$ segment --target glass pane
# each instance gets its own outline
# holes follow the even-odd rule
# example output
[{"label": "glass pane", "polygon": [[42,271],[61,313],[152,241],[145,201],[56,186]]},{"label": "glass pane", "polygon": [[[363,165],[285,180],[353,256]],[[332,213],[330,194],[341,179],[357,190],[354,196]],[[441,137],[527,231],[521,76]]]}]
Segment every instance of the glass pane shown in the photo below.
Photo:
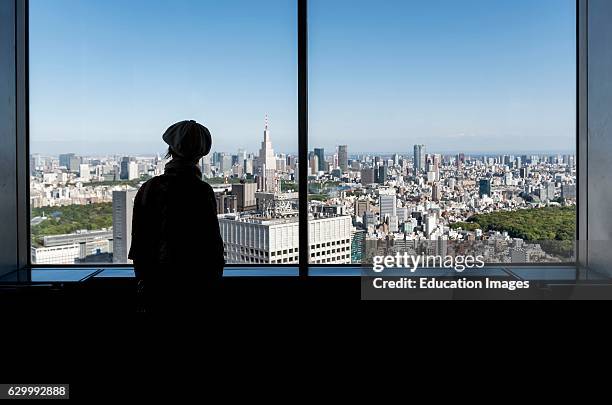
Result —
[{"label": "glass pane", "polygon": [[574,0],[458,1],[381,0],[375,3],[363,0],[310,0],[309,5],[309,79],[310,145],[309,166],[310,256],[312,264],[360,263],[375,255],[402,252],[443,257],[466,255],[482,256],[485,263],[512,263],[573,262],[576,219],[576,5]]},{"label": "glass pane", "polygon": [[[297,10],[295,1],[205,0],[80,0],[30,0],[31,227],[32,264],[130,263],[127,257],[131,240],[131,215],[135,194],[147,179],[164,174],[167,147],[160,138],[168,126],[178,121],[193,119],[209,127],[213,136],[213,152],[199,163],[204,179],[214,187],[228,263],[287,265],[298,261],[297,184]],[[202,246],[202,258],[206,256],[206,246]]]}]

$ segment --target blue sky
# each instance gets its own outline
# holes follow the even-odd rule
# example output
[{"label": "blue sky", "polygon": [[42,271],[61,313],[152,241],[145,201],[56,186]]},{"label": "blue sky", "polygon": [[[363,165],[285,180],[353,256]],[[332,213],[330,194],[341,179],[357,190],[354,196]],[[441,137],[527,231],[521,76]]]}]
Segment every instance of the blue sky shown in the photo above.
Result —
[{"label": "blue sky", "polygon": [[[310,0],[310,144],[331,150],[338,144],[349,144],[351,153],[366,151],[410,151],[414,143],[426,143],[430,150],[478,152],[573,151],[575,142],[575,0],[376,0]],[[278,152],[297,151],[297,110],[296,3],[289,0],[104,0],[31,0],[31,152],[53,154],[72,151],[83,154],[162,152],[161,134],[168,125],[181,119],[196,119],[209,126],[215,139],[215,150],[233,152],[242,147],[255,152],[262,137],[264,114],[270,114],[273,144]]]}]

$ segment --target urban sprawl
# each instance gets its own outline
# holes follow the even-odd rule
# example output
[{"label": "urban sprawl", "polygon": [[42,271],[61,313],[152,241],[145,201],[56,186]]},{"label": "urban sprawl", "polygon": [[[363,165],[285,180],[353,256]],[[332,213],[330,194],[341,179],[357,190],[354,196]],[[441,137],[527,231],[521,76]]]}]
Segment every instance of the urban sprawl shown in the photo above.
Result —
[{"label": "urban sprawl", "polygon": [[[349,145],[340,145],[330,152],[318,147],[308,154],[309,255],[313,264],[361,264],[375,255],[396,253],[454,255],[471,253],[483,256],[487,263],[515,263],[560,262],[565,260],[541,242],[524,240],[505,230],[478,229],[471,220],[479,215],[556,207],[573,207],[576,203],[576,163],[574,154],[432,154],[425,145],[415,145],[409,153],[381,154],[377,153],[350,154]],[[123,156],[87,157],[69,153],[58,156],[31,155],[32,260],[33,264],[130,263],[127,257],[131,238],[131,215],[134,198],[139,187],[149,178],[163,174],[167,160],[159,156]],[[299,259],[298,155],[275,153],[266,119],[263,142],[257,154],[241,150],[236,153],[216,152],[202,159],[200,164],[204,179],[212,185],[215,192],[221,231],[225,244],[225,256],[228,264],[297,264]],[[83,227],[64,234],[49,231],[37,234],[36,229],[61,222],[64,207],[90,208],[108,204],[109,227],[93,226],[91,219],[99,211],[86,211]]]}]

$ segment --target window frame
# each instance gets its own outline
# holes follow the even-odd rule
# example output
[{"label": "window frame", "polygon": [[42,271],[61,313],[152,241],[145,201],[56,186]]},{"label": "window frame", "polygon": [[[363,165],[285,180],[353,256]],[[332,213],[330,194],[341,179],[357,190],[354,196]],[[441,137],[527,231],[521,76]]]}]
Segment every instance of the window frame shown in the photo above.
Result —
[{"label": "window frame", "polygon": [[[9,4],[13,9],[13,14],[3,18],[13,18],[15,34],[14,39],[15,102],[14,125],[15,138],[14,147],[16,211],[15,221],[8,226],[6,232],[0,238],[0,243],[12,238],[16,241],[17,248],[14,267],[18,274],[17,280],[26,282],[31,281],[30,270],[46,268],[93,268],[102,269],[131,268],[130,264],[76,265],[35,265],[31,263],[30,229],[29,138],[29,0],[10,0]],[[588,168],[588,126],[586,119],[588,112],[588,0],[576,0],[576,147],[577,169],[577,241],[586,240],[588,233],[588,188],[587,184]],[[298,161],[307,162],[309,145],[308,134],[309,128],[308,99],[308,0],[295,0],[297,4],[297,55],[298,71],[297,75],[298,93]],[[308,164],[299,164],[299,264],[280,266],[284,268],[299,268],[299,278],[309,278],[310,269],[322,269],[322,268],[355,270],[362,267],[357,264],[334,265],[310,263],[308,200]],[[575,262],[554,264],[519,264],[505,265],[487,264],[486,268],[513,267],[545,267],[571,265],[580,269],[582,265],[588,265],[588,252],[583,243],[578,243],[575,254]],[[264,266],[256,265],[227,265],[228,268],[273,268],[278,266]]]}]

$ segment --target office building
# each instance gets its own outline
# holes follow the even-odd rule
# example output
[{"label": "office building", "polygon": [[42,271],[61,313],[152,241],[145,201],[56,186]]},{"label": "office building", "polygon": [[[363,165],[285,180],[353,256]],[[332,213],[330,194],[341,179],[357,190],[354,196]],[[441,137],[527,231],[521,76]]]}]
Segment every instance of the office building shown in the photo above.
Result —
[{"label": "office building", "polygon": [[124,157],[121,162],[120,165],[120,179],[125,181],[130,180],[134,180],[129,178],[131,174],[133,177],[133,171],[134,169],[131,163],[135,163],[131,157]]},{"label": "office building", "polygon": [[396,197],[395,190],[391,190],[389,191],[382,191],[379,197],[379,201],[380,215],[381,221],[383,221],[388,217],[397,217],[397,202]]},{"label": "office building", "polygon": [[40,265],[74,265],[79,257],[80,248],[79,244],[75,244],[55,246],[53,247],[31,247],[31,259],[33,264]]},{"label": "office building", "polygon": [[492,192],[491,179],[481,179],[479,182],[479,197],[481,198],[485,196],[491,197],[492,196]]},{"label": "office building", "polygon": [[363,225],[365,229],[376,227],[377,223],[376,217],[374,213],[370,211],[368,211],[364,213],[363,220]]},{"label": "office building", "polygon": [[456,165],[457,170],[461,171],[465,162],[465,155],[463,154],[458,154],[456,157],[455,165]]},{"label": "office building", "polygon": [[543,182],[539,190],[539,194],[541,202],[550,202],[554,200],[556,196],[556,190],[554,182],[550,181],[552,182]]},{"label": "office building", "polygon": [[138,164],[137,163],[133,161],[129,163],[128,168],[128,180],[130,181],[139,179],[140,177]]},{"label": "office building", "polygon": [[290,170],[296,170],[298,160],[296,156],[289,155],[288,157],[287,155],[287,165]]},{"label": "office building", "polygon": [[363,255],[365,250],[365,246],[366,232],[362,230],[355,230],[352,232],[351,249],[351,263],[358,264],[362,263],[363,259]]},{"label": "office building", "polygon": [[[257,216],[224,215],[219,217],[219,222],[224,245],[227,264],[297,264],[299,260],[299,221],[297,217],[278,218]],[[351,264],[351,235],[352,221],[350,216],[335,216],[327,218],[314,218],[309,221],[310,253],[311,263],[342,264]]]},{"label": "office building", "polygon": [[83,164],[79,165],[79,177],[82,181],[86,182],[90,181],[91,177],[91,175],[90,168],[88,164]]},{"label": "office building", "polygon": [[132,223],[132,219],[134,200],[138,190],[130,189],[131,190],[113,191],[113,263],[128,263],[128,256],[131,243]]},{"label": "office building", "polygon": [[232,186],[232,193],[236,196],[237,204],[237,211],[240,212],[248,211],[256,209],[257,203],[255,195],[257,190],[257,185],[254,183],[242,183],[240,184],[236,184]]},{"label": "office building", "polygon": [[340,145],[338,148],[338,165],[341,171],[344,172],[348,171],[349,166],[348,163],[348,146],[346,145]]},{"label": "office building", "polygon": [[527,179],[528,177],[529,179],[530,171],[528,167],[523,167],[525,168],[521,168],[519,172],[522,179]]},{"label": "office building", "polygon": [[211,177],[212,173],[212,168],[211,164],[207,161],[203,160],[201,164],[201,171],[204,177],[207,178]]},{"label": "office building", "polygon": [[414,169],[417,174],[421,172],[426,170],[426,145],[414,145]]},{"label": "office building", "polygon": [[71,153],[69,154],[60,154],[59,157],[59,163],[60,167],[64,167],[68,169],[70,169],[70,165],[71,159],[75,157],[75,154]]},{"label": "office building", "polygon": [[364,214],[370,210],[370,204],[369,200],[356,200],[354,209],[356,217],[363,217]]},{"label": "office building", "polygon": [[366,185],[373,184],[376,182],[375,179],[375,170],[372,168],[368,168],[361,169],[361,184],[365,186]]},{"label": "office building", "polygon": [[387,217],[386,222],[388,225],[388,231],[391,233],[397,233],[399,230],[399,218],[395,215]]},{"label": "office building", "polygon": [[42,240],[42,247],[32,247],[32,262],[39,265],[50,264],[73,264],[95,258],[104,256],[103,260],[97,260],[97,263],[108,262],[108,254],[112,253],[113,232],[109,230],[100,230],[98,231],[80,231],[73,234],[44,236]]},{"label": "office building", "polygon": [[80,166],[81,162],[81,158],[72,153],[68,154],[63,154],[59,156],[59,163],[61,167],[65,167],[69,172],[75,173],[79,173]]},{"label": "office building", "polygon": [[388,179],[388,166],[379,166],[378,169],[377,183],[381,185],[385,185]]},{"label": "office building", "polygon": [[442,188],[440,184],[440,183],[437,182],[433,184],[432,189],[432,201],[438,202],[441,201],[442,197]]},{"label": "office building", "polygon": [[244,173],[247,175],[253,175],[254,173],[254,160],[250,158],[246,158],[248,159],[245,159],[243,164],[244,168]]},{"label": "office building", "polygon": [[223,176],[227,176],[231,175],[233,164],[233,159],[231,155],[227,154],[223,154],[220,156],[219,167],[220,171],[222,175]]},{"label": "office building", "polygon": [[313,175],[317,175],[319,171],[319,160],[318,156],[314,153],[310,154],[309,162],[310,174]]},{"label": "office building", "polygon": [[577,196],[576,185],[572,184],[564,184],[562,187],[562,195],[563,199],[570,200],[576,200]]},{"label": "office building", "polygon": [[326,171],[326,167],[325,152],[323,148],[315,148],[313,153],[317,156],[318,160],[318,171],[320,172],[324,172]]}]

